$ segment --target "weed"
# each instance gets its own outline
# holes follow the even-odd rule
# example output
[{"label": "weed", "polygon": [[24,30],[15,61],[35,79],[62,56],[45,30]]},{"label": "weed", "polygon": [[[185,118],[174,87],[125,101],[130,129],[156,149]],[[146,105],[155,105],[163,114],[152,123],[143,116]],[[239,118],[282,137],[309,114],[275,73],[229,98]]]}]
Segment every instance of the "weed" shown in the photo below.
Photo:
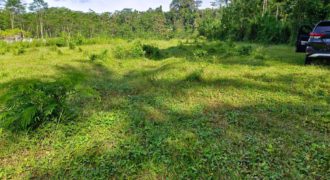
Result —
[{"label": "weed", "polygon": [[250,55],[253,49],[251,45],[240,45],[242,46],[237,46],[235,50],[236,51],[238,55],[242,56],[246,56]]},{"label": "weed", "polygon": [[193,53],[194,58],[200,58],[208,56],[208,52],[206,50],[202,49],[196,49]]},{"label": "weed", "polygon": [[67,103],[69,95],[73,93],[73,89],[70,86],[70,82],[66,82],[46,83],[36,81],[34,82],[18,82],[12,85],[8,91],[8,93],[1,97],[1,102],[3,107],[5,107],[1,110],[0,123],[0,127],[6,128],[12,130],[22,130],[35,129],[43,123],[47,121],[60,121],[64,119],[71,119],[73,112],[70,111],[70,107]]},{"label": "weed", "polygon": [[3,48],[1,48],[0,51],[0,55],[5,55],[8,51]]},{"label": "weed", "polygon": [[69,42],[69,49],[72,50],[76,49],[76,44],[73,42]]},{"label": "weed", "polygon": [[103,61],[107,59],[108,57],[108,50],[106,49],[104,50],[98,54],[93,53],[90,55],[89,56],[89,60],[92,61],[100,60]]},{"label": "weed", "polygon": [[58,48],[57,51],[58,56],[59,55],[63,55],[64,54],[62,50]]},{"label": "weed", "polygon": [[261,47],[256,48],[253,52],[252,50],[252,54],[253,58],[261,60],[264,60],[266,58],[265,55],[265,49]]},{"label": "weed", "polygon": [[158,59],[162,58],[162,56],[161,52],[159,48],[152,45],[143,45],[142,49],[143,49],[144,52],[146,57],[152,59]]},{"label": "weed", "polygon": [[50,38],[52,39],[47,39],[45,43],[46,46],[53,46],[62,47],[66,47],[68,44],[66,39],[64,38]]},{"label": "weed", "polygon": [[14,50],[14,55],[23,55],[26,51],[24,47],[19,47],[15,49]]},{"label": "weed", "polygon": [[114,53],[115,58],[121,59],[130,58],[136,58],[143,57],[145,54],[145,50],[144,52],[143,47],[141,43],[139,42],[133,42],[128,45],[124,46],[122,45],[116,46],[113,53]]}]

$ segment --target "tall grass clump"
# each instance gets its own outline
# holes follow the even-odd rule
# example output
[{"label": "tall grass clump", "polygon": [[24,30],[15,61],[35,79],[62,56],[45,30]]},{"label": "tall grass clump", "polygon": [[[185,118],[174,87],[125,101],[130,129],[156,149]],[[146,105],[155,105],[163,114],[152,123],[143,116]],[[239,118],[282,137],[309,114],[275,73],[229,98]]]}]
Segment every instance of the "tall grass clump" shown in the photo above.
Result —
[{"label": "tall grass clump", "polygon": [[145,51],[143,49],[143,45],[139,42],[135,42],[125,45],[120,45],[114,48],[114,57],[120,59],[137,58],[143,57],[145,55]]},{"label": "tall grass clump", "polygon": [[237,55],[242,56],[246,56],[251,55],[251,54],[253,50],[252,46],[250,45],[240,45],[242,46],[238,46],[234,49]]},{"label": "tall grass clump", "polygon": [[67,40],[64,38],[49,38],[51,39],[47,39],[45,45],[48,46],[53,46],[62,47],[66,47],[68,44]]},{"label": "tall grass clump", "polygon": [[71,41],[70,43],[69,41],[69,49],[72,50],[76,49],[76,44],[75,43]]},{"label": "tall grass clump", "polygon": [[6,44],[2,44],[0,41],[0,55],[4,55],[11,50],[9,48]]},{"label": "tall grass clump", "polygon": [[265,50],[263,47],[259,47],[255,49],[254,49],[251,55],[253,55],[251,56],[255,59],[263,60],[266,59]]},{"label": "tall grass clump", "polygon": [[193,51],[193,57],[196,58],[202,58],[208,56],[208,51],[203,49],[197,49]]},{"label": "tall grass clump", "polygon": [[89,60],[92,61],[100,60],[103,61],[107,59],[108,57],[108,50],[106,49],[101,52],[99,53],[93,53],[89,55]]},{"label": "tall grass clump", "polygon": [[63,52],[59,47],[55,46],[52,46],[48,49],[51,51],[55,52],[59,55],[63,55],[64,53]]},{"label": "tall grass clump", "polygon": [[13,54],[16,55],[23,55],[26,51],[25,47],[21,46],[13,49]]}]

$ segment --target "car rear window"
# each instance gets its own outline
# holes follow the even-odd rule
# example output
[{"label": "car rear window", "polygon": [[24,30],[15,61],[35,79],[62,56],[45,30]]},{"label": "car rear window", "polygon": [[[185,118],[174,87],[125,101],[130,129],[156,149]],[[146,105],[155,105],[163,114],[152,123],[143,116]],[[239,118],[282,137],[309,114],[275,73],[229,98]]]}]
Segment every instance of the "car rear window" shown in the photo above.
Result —
[{"label": "car rear window", "polygon": [[318,24],[314,31],[314,32],[319,33],[323,33],[327,32],[330,33],[330,22],[322,22]]}]

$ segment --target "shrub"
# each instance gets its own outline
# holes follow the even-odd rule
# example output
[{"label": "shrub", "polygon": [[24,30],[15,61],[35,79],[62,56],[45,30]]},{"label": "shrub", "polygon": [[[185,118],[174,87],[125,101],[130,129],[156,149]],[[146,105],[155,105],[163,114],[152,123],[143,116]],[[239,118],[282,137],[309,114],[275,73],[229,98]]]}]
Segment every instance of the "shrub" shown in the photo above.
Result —
[{"label": "shrub", "polygon": [[236,45],[233,41],[229,40],[227,40],[225,44],[226,44],[227,47],[231,48],[235,48],[236,46]]},{"label": "shrub", "polygon": [[143,49],[142,44],[138,42],[134,43],[130,46],[129,50],[130,48],[129,53],[130,51],[130,57],[135,58],[143,57],[145,54],[144,50]]},{"label": "shrub", "polygon": [[0,49],[0,55],[5,55],[6,53],[7,52],[3,49]]},{"label": "shrub", "polygon": [[85,38],[83,36],[79,35],[75,37],[74,38],[73,40],[75,45],[81,45],[85,44]]},{"label": "shrub", "polygon": [[6,53],[10,51],[9,47],[5,46],[0,46],[0,55],[5,55]]},{"label": "shrub", "polygon": [[69,42],[69,49],[73,50],[76,49],[76,44],[73,42]]},{"label": "shrub", "polygon": [[46,44],[48,46],[52,46],[63,47],[67,46],[67,41],[63,38],[53,38],[51,39],[47,39]]},{"label": "shrub", "polygon": [[256,48],[253,52],[252,50],[252,54],[253,58],[257,59],[262,60],[266,58],[264,51],[264,48],[260,47]]},{"label": "shrub", "polygon": [[106,49],[101,52],[102,53],[97,54],[93,53],[89,56],[89,60],[91,61],[102,60],[106,60],[108,57],[108,50]]},{"label": "shrub", "polygon": [[62,50],[60,49],[59,49],[56,51],[58,55],[63,55],[64,54]]},{"label": "shrub", "polygon": [[143,57],[145,54],[145,50],[144,52],[143,47],[141,43],[137,42],[136,43],[132,43],[125,46],[121,45],[116,47],[114,50],[114,56],[119,59],[132,58],[136,58]]},{"label": "shrub", "polygon": [[0,30],[0,38],[9,37],[16,35],[20,35],[21,34],[25,36],[23,37],[30,37],[31,35],[31,33],[24,31],[20,29],[16,28],[17,29]]},{"label": "shrub", "polygon": [[24,47],[19,47],[15,49],[14,50],[14,55],[21,55],[25,53],[26,51]]},{"label": "shrub", "polygon": [[63,51],[59,48],[57,46],[53,46],[49,48],[49,50],[55,52],[59,55],[63,55]]},{"label": "shrub", "polygon": [[143,47],[142,47],[146,57],[148,58],[155,59],[160,59],[162,56],[161,52],[159,48],[151,45],[143,45]]},{"label": "shrub", "polygon": [[66,81],[61,82],[45,83],[37,81],[33,82],[27,82],[23,81],[12,85],[11,86],[8,91],[9,92],[0,98],[1,102],[0,111],[0,127],[6,128],[12,130],[22,130],[35,129],[43,123],[47,121],[54,121],[58,122],[67,119],[71,119],[74,113],[70,111],[71,107],[68,103],[69,97],[74,91],[72,87],[70,82]]},{"label": "shrub", "polygon": [[214,54],[218,52],[218,49],[215,47],[209,47],[207,50],[208,53],[210,54]]},{"label": "shrub", "polygon": [[193,52],[193,56],[198,58],[205,57],[209,54],[208,53],[206,50],[200,49],[198,49]]},{"label": "shrub", "polygon": [[253,49],[252,46],[248,45],[244,45],[236,47],[236,49],[235,49],[238,55],[244,56],[247,55],[251,55],[252,49]]},{"label": "shrub", "polygon": [[179,49],[186,50],[186,47],[182,41],[180,39],[178,46]]}]

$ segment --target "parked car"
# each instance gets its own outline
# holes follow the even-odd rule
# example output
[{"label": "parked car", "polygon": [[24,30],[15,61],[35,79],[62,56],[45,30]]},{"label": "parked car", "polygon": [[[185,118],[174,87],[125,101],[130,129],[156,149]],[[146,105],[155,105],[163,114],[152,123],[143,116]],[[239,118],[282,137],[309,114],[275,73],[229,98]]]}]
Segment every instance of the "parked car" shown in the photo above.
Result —
[{"label": "parked car", "polygon": [[296,51],[299,52],[305,52],[306,54],[305,64],[307,64],[307,65],[312,63],[314,59],[329,59],[330,61],[330,21],[321,21],[312,29],[308,26],[302,26],[299,31],[296,46]]}]

